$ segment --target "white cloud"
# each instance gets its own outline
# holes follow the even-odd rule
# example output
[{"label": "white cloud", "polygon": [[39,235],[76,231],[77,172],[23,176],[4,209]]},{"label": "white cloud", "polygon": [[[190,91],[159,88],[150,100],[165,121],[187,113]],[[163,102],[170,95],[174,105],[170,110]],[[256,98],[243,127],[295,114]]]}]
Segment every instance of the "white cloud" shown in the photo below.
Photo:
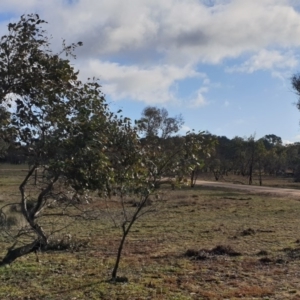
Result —
[{"label": "white cloud", "polygon": [[[239,66],[234,66],[226,69],[229,72],[241,72],[252,73],[259,70],[274,70],[279,69],[283,70],[295,68],[298,64],[296,56],[290,51],[283,53],[279,51],[275,50],[267,50],[263,49],[249,59]],[[273,73],[276,75],[276,72]]]},{"label": "white cloud", "polygon": [[206,78],[204,74],[194,71],[192,67],[187,66],[184,68],[168,65],[162,65],[145,68],[134,65],[125,66],[115,63],[105,62],[98,60],[91,60],[80,68],[82,74],[81,77],[86,78],[91,73],[100,79],[104,93],[108,94],[115,100],[125,99],[128,98],[139,101],[142,101],[148,104],[161,104],[172,101],[179,101],[176,94],[176,83],[187,78],[196,78],[194,77]]},{"label": "white cloud", "polygon": [[[81,41],[85,44],[77,51],[79,60],[76,65],[86,77],[95,75],[101,78],[105,92],[115,99],[122,99],[127,97],[147,103],[164,103],[178,100],[175,91],[177,82],[200,75],[197,71],[202,63],[218,64],[228,58],[242,58],[252,52],[252,58],[229,70],[251,73],[261,69],[273,71],[273,76],[282,76],[282,72],[297,66],[298,58],[291,49],[297,51],[300,45],[300,13],[292,6],[298,4],[293,0],[213,0],[209,1],[189,0],[131,0],[130,4],[120,0],[101,1],[97,0],[53,0],[49,1],[31,0],[1,0],[1,12],[11,14],[13,18],[24,13],[39,13],[41,17],[49,22],[47,29],[53,36],[54,49],[58,49],[62,38],[66,39],[67,43]],[[208,92],[201,89],[201,85],[194,88],[195,98],[189,103],[190,107],[207,105],[205,96]],[[206,76],[204,86],[210,85],[209,80]]]},{"label": "white cloud", "polygon": [[300,135],[297,135],[293,137],[287,140],[288,139],[284,139],[282,140],[284,145],[292,144],[295,143],[299,143],[300,141]]},{"label": "white cloud", "polygon": [[190,101],[189,102],[188,106],[192,108],[198,107],[202,107],[208,105],[209,103],[205,97],[204,94],[208,92],[208,87],[204,86],[199,89],[196,94],[196,97]]},{"label": "white cloud", "polygon": [[257,51],[263,48],[274,46],[288,47],[293,46],[300,46],[300,40],[296,38],[300,33],[300,15],[291,5],[292,1],[286,0],[263,0],[255,1],[251,0],[211,1],[214,5],[209,7],[203,2],[196,0],[164,0],[133,0],[129,3],[119,0],[102,1],[96,0],[78,0],[70,4],[65,0],[44,1],[34,0],[27,1],[19,0],[2,0],[1,5],[1,11],[27,12],[39,12],[43,18],[49,21],[49,26],[54,35],[73,41],[82,40],[86,46],[83,50],[90,55],[132,55],[138,57],[146,52],[149,60],[157,60],[158,55],[164,60],[180,63],[205,61],[216,63],[227,57],[237,57],[247,51]]}]

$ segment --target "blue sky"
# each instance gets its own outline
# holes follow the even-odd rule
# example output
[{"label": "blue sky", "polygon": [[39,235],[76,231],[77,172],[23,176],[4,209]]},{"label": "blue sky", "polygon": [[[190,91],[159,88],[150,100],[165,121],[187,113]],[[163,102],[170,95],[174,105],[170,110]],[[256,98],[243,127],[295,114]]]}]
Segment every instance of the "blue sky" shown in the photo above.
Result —
[{"label": "blue sky", "polygon": [[94,76],[99,78],[104,92],[112,110],[123,109],[123,114],[133,119],[139,118],[144,107],[150,105],[167,108],[171,116],[182,114],[186,122],[181,133],[188,129],[205,130],[217,135],[248,137],[254,133],[257,139],[267,134],[276,134],[286,142],[300,142],[300,113],[293,104],[297,101],[297,97],[293,91],[290,82],[291,76],[300,71],[300,0],[134,0],[129,1],[117,0],[0,0],[0,35],[4,34],[8,23],[19,19],[22,14],[37,13],[48,22],[46,28],[53,37],[52,44],[54,50],[58,50],[64,37],[68,43],[82,41],[84,46],[77,50],[77,60],[73,62],[80,71],[81,80]]}]

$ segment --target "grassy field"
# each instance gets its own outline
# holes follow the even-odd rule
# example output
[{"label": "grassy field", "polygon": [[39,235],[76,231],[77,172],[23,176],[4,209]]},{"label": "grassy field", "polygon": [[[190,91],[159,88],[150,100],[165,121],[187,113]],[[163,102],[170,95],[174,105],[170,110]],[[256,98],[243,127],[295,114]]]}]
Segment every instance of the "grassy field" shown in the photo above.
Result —
[{"label": "grassy field", "polygon": [[[210,188],[185,188],[173,191],[166,187],[162,187],[162,200],[157,203],[153,200],[152,206],[157,208],[156,212],[145,216],[137,222],[127,240],[118,275],[128,278],[128,282],[113,284],[108,282],[114,262],[120,237],[120,228],[115,226],[107,213],[103,201],[95,198],[89,203],[82,204],[83,208],[91,208],[94,213],[99,212],[99,219],[91,221],[79,220],[64,230],[61,234],[71,234],[74,247],[68,251],[56,251],[29,255],[21,258],[10,266],[0,268],[0,299],[157,299],[300,299],[300,235],[298,231],[300,223],[300,202],[296,199],[291,199]],[[4,204],[18,199],[17,183],[22,178],[13,175],[20,172],[15,170],[0,178],[0,202]],[[12,245],[11,241],[0,235],[0,256],[4,256],[8,247]],[[109,204],[110,211],[117,220],[119,211],[118,202],[113,201]],[[129,209],[132,203],[128,202]]]}]

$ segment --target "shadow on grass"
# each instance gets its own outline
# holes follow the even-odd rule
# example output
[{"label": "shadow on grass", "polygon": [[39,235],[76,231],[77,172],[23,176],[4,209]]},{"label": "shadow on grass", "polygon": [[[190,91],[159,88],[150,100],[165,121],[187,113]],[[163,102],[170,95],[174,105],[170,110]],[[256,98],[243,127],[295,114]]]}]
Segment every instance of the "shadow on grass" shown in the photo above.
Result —
[{"label": "shadow on grass", "polygon": [[233,187],[232,189],[227,187],[225,188],[221,187],[205,186],[200,185],[196,185],[196,186],[192,188],[190,187],[184,186],[179,190],[185,191],[196,192],[200,192],[200,195],[204,196],[208,196],[217,197],[221,195],[225,197],[236,196],[246,194],[246,193],[249,194],[249,191],[245,192],[239,190],[235,190]]}]

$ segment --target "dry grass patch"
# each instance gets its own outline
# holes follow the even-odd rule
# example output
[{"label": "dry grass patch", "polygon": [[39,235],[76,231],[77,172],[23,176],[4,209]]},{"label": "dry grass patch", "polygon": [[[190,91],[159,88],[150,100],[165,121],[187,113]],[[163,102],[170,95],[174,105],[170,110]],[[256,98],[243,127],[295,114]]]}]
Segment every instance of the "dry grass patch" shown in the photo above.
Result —
[{"label": "dry grass patch", "polygon": [[[163,202],[152,199],[151,207],[156,207],[156,212],[146,215],[135,224],[126,242],[120,268],[120,276],[129,280],[114,284],[107,282],[110,276],[120,239],[120,228],[111,221],[110,213],[116,218],[121,217],[120,206],[116,198],[108,204],[95,197],[88,203],[82,203],[82,207],[88,211],[93,220],[79,219],[57,236],[57,246],[66,247],[68,251],[51,251],[44,253],[33,254],[23,257],[10,267],[0,268],[0,279],[3,283],[0,288],[0,299],[60,299],[208,299],[296,299],[300,297],[300,270],[299,229],[300,202],[294,199],[255,195],[247,193],[201,187],[193,189],[185,188],[173,191],[167,186],[161,190]],[[16,191],[9,187],[1,190],[3,199],[14,202],[18,199],[10,196]],[[7,247],[11,246],[11,240],[0,238],[0,256],[4,255]],[[129,210],[134,208],[132,199],[126,203]],[[51,212],[56,213],[56,207],[52,207]],[[10,214],[19,214],[15,209]],[[73,238],[68,241],[68,234]],[[59,222],[54,218],[51,222]]]}]

